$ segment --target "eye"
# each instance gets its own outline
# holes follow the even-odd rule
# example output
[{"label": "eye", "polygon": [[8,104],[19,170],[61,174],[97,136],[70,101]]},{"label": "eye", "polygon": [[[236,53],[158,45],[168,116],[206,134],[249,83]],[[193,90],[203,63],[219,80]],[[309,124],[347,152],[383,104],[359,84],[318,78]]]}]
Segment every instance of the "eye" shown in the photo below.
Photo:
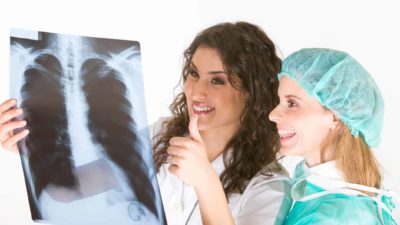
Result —
[{"label": "eye", "polygon": [[223,79],[216,77],[217,78],[212,78],[211,83],[217,85],[224,85],[225,83],[224,79]]},{"label": "eye", "polygon": [[293,108],[298,106],[295,101],[291,100],[289,100],[287,101],[288,105],[289,108]]},{"label": "eye", "polygon": [[194,78],[198,78],[199,76],[199,74],[197,73],[198,72],[192,69],[191,68],[188,72],[189,76],[190,76]]}]

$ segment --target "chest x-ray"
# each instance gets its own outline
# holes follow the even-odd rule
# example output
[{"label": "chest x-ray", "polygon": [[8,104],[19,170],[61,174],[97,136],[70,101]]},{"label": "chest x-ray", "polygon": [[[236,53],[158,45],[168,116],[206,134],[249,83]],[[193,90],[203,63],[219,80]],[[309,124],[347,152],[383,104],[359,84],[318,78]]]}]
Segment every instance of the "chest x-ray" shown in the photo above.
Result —
[{"label": "chest x-ray", "polygon": [[140,47],[138,42],[18,30],[12,30],[10,46],[11,88],[11,96],[17,99],[19,105],[24,111],[23,117],[27,122],[30,133],[19,145],[31,211],[33,220],[58,225],[89,225],[166,224],[152,157],[145,109]]}]

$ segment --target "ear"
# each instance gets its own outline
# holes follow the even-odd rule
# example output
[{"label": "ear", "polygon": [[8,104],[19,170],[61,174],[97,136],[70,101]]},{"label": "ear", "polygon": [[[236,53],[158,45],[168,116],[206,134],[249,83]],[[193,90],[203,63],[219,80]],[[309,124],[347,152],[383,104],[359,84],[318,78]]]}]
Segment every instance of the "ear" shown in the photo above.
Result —
[{"label": "ear", "polygon": [[331,115],[331,120],[330,118],[331,122],[330,120],[331,123],[330,130],[334,130],[338,124],[340,120],[336,113],[335,113],[332,111],[330,111]]}]

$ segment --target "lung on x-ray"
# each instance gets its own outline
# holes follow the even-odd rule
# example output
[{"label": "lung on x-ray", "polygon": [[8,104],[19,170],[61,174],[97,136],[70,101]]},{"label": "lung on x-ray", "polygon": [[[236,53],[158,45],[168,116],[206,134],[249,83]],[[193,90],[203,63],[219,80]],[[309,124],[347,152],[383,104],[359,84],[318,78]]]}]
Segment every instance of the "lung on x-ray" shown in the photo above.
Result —
[{"label": "lung on x-ray", "polygon": [[21,119],[26,119],[30,134],[18,144],[23,168],[32,217],[33,221],[44,222],[57,225],[91,225],[166,224],[152,156],[145,108],[140,46],[138,41],[117,40],[12,29],[11,33],[10,48],[10,91],[11,97],[16,98],[24,113]]}]

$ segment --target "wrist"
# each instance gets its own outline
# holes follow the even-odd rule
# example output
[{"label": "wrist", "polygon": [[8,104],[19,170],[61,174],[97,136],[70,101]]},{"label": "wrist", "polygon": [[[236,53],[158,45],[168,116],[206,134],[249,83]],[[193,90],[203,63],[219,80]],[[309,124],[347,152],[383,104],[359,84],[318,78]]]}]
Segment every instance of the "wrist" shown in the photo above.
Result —
[{"label": "wrist", "polygon": [[206,195],[211,192],[216,190],[217,189],[221,189],[223,190],[221,181],[220,181],[219,177],[216,172],[212,166],[211,166],[206,169],[203,172],[199,180],[199,182],[194,185],[195,192],[201,195]]}]

